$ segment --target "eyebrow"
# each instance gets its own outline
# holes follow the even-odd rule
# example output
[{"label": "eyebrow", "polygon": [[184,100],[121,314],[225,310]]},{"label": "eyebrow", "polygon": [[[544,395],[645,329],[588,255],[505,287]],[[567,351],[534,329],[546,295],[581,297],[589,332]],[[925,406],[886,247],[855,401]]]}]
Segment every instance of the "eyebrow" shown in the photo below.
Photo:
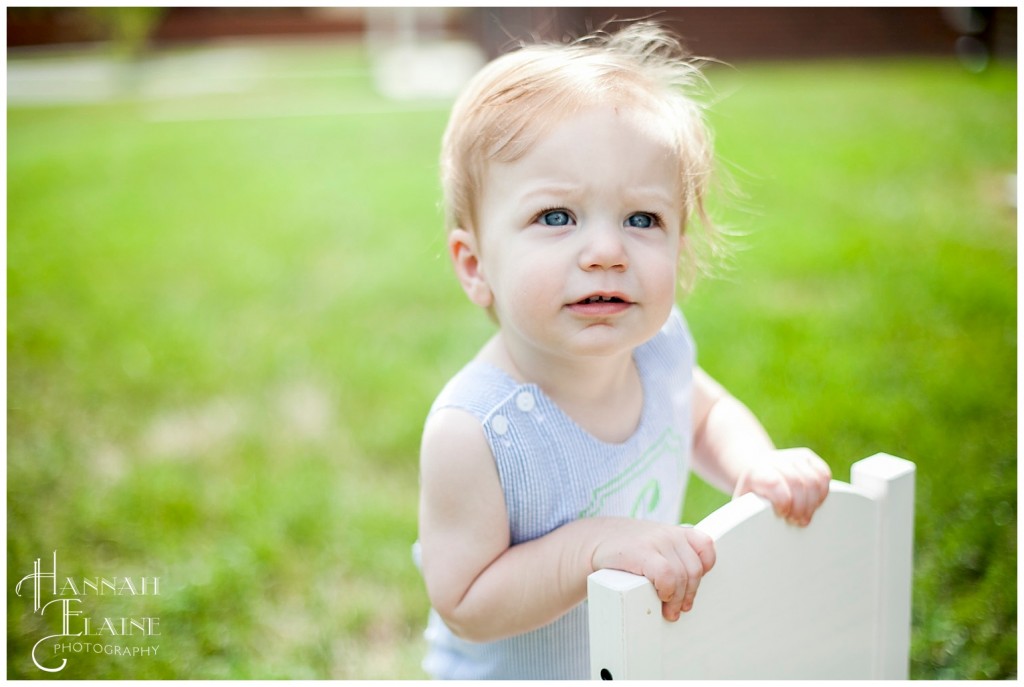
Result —
[{"label": "eyebrow", "polygon": [[[524,202],[547,197],[571,197],[583,194],[587,190],[583,185],[553,182],[551,183],[540,183],[529,188],[518,198],[519,202]],[[657,187],[636,185],[628,187],[623,195],[629,202],[641,205],[650,202],[671,206],[678,201],[677,197]]]},{"label": "eyebrow", "polygon": [[556,196],[561,197],[579,195],[585,191],[584,187],[580,185],[554,182],[545,182],[529,187],[519,198],[520,201],[528,201],[536,197]]},{"label": "eyebrow", "polygon": [[674,205],[680,200],[676,195],[667,193],[662,189],[658,187],[640,186],[634,186],[629,188],[629,192],[626,197],[631,200],[635,198],[645,201],[650,200],[654,202],[670,206]]}]

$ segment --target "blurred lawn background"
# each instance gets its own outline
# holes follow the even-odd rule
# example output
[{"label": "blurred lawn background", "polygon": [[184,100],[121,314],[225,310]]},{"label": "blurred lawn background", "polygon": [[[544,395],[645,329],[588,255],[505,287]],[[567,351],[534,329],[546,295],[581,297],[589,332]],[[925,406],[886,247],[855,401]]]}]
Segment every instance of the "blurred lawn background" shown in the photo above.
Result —
[{"label": "blurred lawn background", "polygon": [[[227,56],[185,51],[155,55],[128,86],[139,90],[156,73],[201,80],[243,64],[253,78],[238,92],[137,96],[79,105],[8,107],[8,678],[47,678],[29,660],[33,643],[55,630],[12,591],[37,558],[58,550],[60,576],[159,576],[160,597],[109,599],[88,609],[101,616],[152,615],[160,617],[159,655],[130,660],[74,654],[58,678],[419,678],[428,602],[408,551],[416,536],[418,440],[425,414],[436,393],[492,332],[491,324],[462,296],[445,257],[435,160],[449,102],[394,104],[373,93],[366,54],[359,45],[248,46]],[[717,204],[719,220],[745,234],[731,267],[680,299],[697,339],[702,364],[758,413],[780,446],[811,446],[847,481],[851,462],[883,450],[918,463],[912,670],[913,678],[1016,677],[1016,212],[1009,175],[1016,172],[1016,67],[1003,63],[972,75],[951,59],[754,64],[710,73],[720,97],[710,115],[723,165],[746,195]],[[694,479],[684,515],[694,522],[727,499]]]}]

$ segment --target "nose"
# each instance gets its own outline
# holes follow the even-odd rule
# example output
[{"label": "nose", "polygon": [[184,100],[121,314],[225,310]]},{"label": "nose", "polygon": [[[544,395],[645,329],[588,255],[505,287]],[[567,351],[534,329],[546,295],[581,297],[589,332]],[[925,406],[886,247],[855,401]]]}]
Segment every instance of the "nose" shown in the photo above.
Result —
[{"label": "nose", "polygon": [[604,270],[625,271],[629,266],[629,259],[620,227],[610,223],[592,224],[580,233],[583,243],[579,256],[579,266],[585,271]]}]

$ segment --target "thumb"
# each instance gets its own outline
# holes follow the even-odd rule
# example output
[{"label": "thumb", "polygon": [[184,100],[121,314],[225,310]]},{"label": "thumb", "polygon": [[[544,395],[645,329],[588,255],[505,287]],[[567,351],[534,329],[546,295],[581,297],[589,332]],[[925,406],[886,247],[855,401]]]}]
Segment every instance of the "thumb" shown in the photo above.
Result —
[{"label": "thumb", "polygon": [[792,510],[793,504],[793,495],[786,481],[776,476],[774,478],[754,486],[753,491],[759,495],[762,496],[770,501],[776,514],[781,517],[787,517]]},{"label": "thumb", "polygon": [[768,469],[763,466],[759,466],[748,470],[743,473],[738,481],[734,494],[734,499],[751,492],[769,500],[772,504],[773,508],[777,515],[784,517],[788,516],[792,509],[793,503],[793,495],[786,481],[774,469]]}]

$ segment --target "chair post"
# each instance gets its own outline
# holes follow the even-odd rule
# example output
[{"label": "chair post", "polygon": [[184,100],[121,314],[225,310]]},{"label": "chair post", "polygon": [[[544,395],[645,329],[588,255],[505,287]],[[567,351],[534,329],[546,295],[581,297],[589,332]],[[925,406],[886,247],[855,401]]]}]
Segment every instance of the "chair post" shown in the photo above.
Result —
[{"label": "chair post", "polygon": [[853,464],[851,471],[851,482],[853,486],[878,502],[880,509],[880,542],[877,605],[878,630],[873,672],[876,679],[904,680],[909,678],[909,667],[913,557],[914,503],[915,495],[915,464],[882,452]]},{"label": "chair post", "polygon": [[620,679],[662,679],[662,625],[661,604],[652,585],[643,577],[612,569],[603,569],[589,575],[588,580],[591,678],[607,680]]}]

